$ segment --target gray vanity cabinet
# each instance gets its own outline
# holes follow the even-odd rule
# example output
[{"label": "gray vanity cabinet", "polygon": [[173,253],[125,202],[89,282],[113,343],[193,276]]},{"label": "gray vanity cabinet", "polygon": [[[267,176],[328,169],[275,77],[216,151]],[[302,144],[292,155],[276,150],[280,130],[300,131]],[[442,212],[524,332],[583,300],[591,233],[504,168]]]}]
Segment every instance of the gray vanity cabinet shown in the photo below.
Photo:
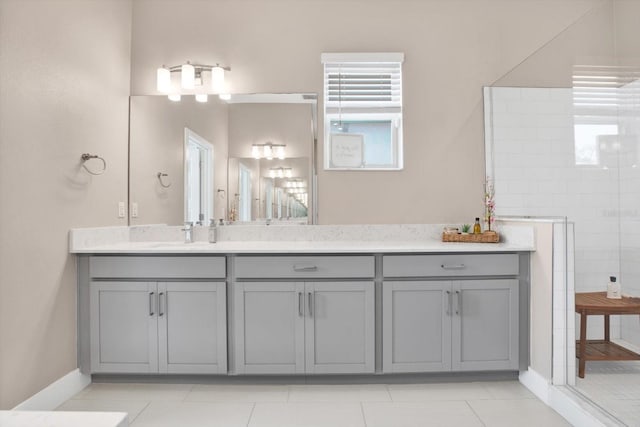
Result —
[{"label": "gray vanity cabinet", "polygon": [[451,358],[452,340],[451,327],[452,327],[449,303],[451,292],[451,281],[390,281],[383,284],[383,368],[385,372],[422,372],[451,370],[452,362]]},{"label": "gray vanity cabinet", "polygon": [[374,372],[375,307],[373,282],[269,282],[239,282],[235,284],[236,370],[238,374],[289,374],[370,373]]},{"label": "gray vanity cabinet", "polygon": [[157,331],[158,321],[156,303],[157,288],[155,283],[145,282],[93,282],[90,286],[91,360],[92,361],[91,372],[146,373],[158,372]]},{"label": "gray vanity cabinet", "polygon": [[225,286],[224,282],[92,282],[90,286],[91,357],[92,365],[91,371],[97,373],[226,373],[226,309]]},{"label": "gray vanity cabinet", "polygon": [[80,262],[88,278],[85,286],[81,286],[79,292],[80,305],[89,305],[89,310],[81,310],[79,326],[80,346],[80,364],[83,372],[98,373],[143,373],[210,374],[227,373],[226,274],[225,256],[110,256],[89,256],[88,263]]},{"label": "gray vanity cabinet", "polygon": [[316,374],[341,373],[373,373],[375,368],[374,356],[375,324],[374,282],[370,282],[321,282],[307,283],[304,288],[307,295],[307,315],[305,319],[305,350],[306,372]]},{"label": "gray vanity cabinet", "polygon": [[[518,255],[512,254],[477,254],[471,255],[438,255],[384,256],[384,275],[395,279],[383,281],[383,369],[385,373],[407,372],[517,370],[519,365],[519,282],[517,278],[519,267]],[[406,279],[413,276],[417,279]]]},{"label": "gray vanity cabinet", "polygon": [[236,345],[236,371],[240,374],[287,374],[304,373],[304,284],[289,282],[238,282],[234,286]]},{"label": "gray vanity cabinet", "polygon": [[453,282],[453,314],[452,369],[458,371],[503,370],[518,369],[519,320],[518,311],[518,281],[514,279],[493,279],[489,280],[467,280]]},{"label": "gray vanity cabinet", "polygon": [[362,280],[357,278],[374,278],[374,256],[246,256],[235,258],[237,280],[234,285],[235,366],[237,374],[296,374],[373,373],[375,369],[375,301],[373,280]]}]

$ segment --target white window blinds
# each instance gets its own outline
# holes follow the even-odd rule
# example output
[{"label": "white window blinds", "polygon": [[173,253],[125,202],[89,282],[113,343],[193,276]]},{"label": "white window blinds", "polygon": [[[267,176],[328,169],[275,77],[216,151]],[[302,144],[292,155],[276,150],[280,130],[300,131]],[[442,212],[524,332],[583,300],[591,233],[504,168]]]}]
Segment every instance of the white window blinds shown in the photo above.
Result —
[{"label": "white window blinds", "polygon": [[404,54],[323,54],[324,71],[325,105],[327,112],[341,108],[383,109],[390,112],[400,112],[402,105],[402,72],[401,67]]}]

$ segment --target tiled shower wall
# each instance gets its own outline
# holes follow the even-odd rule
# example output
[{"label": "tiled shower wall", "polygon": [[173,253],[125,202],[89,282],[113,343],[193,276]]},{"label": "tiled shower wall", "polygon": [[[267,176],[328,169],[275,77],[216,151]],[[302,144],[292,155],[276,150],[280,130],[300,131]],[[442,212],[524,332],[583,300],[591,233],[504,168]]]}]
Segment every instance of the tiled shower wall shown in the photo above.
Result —
[{"label": "tiled shower wall", "polygon": [[[638,220],[640,209],[640,171],[623,162],[618,152],[601,152],[597,165],[576,165],[575,155],[573,89],[551,88],[488,88],[485,93],[485,112],[489,144],[488,153],[490,157],[488,171],[495,183],[497,214],[503,216],[566,216],[575,226],[575,292],[604,291],[610,275],[619,276],[624,290],[640,296],[639,279],[640,232]],[[633,320],[625,319],[623,337],[640,344],[640,324],[634,315]],[[602,319],[596,316],[589,318],[589,338],[602,337]],[[638,133],[631,131],[632,125],[639,129],[637,115],[629,113],[626,126],[619,122],[620,133]],[[633,148],[637,153],[637,144],[632,137],[621,138],[622,151]],[[622,233],[625,246],[621,252],[620,227],[633,229],[636,239]],[[618,318],[612,319],[613,337],[619,337],[620,326]]]}]

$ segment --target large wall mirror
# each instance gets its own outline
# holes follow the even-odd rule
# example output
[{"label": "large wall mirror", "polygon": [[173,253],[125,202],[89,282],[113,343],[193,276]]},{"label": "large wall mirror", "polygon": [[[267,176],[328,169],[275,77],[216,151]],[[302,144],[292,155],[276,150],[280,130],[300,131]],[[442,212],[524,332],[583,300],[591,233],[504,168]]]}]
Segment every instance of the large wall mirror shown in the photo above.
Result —
[{"label": "large wall mirror", "polygon": [[313,94],[235,94],[227,102],[211,96],[206,103],[197,102],[192,96],[186,96],[176,103],[165,96],[132,96],[130,102],[129,192],[131,225],[148,224],[179,225],[186,221],[208,225],[210,218],[223,219],[230,223],[313,223],[318,208],[314,205],[315,147],[317,136],[317,96]]}]

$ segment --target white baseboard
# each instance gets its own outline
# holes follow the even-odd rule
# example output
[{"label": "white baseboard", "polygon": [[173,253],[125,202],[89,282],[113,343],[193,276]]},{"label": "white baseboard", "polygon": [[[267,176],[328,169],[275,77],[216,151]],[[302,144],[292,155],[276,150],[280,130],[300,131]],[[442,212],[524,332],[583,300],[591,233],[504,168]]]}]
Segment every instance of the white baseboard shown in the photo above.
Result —
[{"label": "white baseboard", "polygon": [[15,410],[38,411],[48,411],[53,410],[82,390],[91,383],[91,376],[80,373],[79,369],[75,369],[32,396],[12,409]]},{"label": "white baseboard", "polygon": [[543,402],[549,406],[549,395],[550,381],[545,378],[540,374],[530,368],[526,371],[520,372],[519,377],[519,381],[533,393],[537,397]]}]

